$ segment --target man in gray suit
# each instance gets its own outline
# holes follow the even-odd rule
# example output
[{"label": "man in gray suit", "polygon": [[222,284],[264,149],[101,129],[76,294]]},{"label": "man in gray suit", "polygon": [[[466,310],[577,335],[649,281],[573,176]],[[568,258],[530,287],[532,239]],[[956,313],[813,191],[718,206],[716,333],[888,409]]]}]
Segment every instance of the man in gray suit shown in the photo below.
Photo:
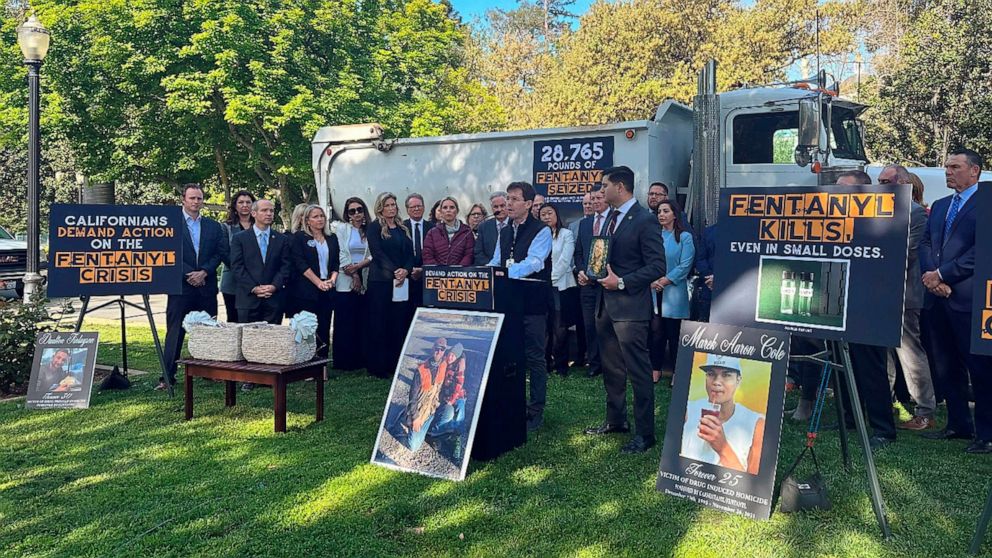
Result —
[{"label": "man in gray suit", "polygon": [[475,266],[487,266],[494,255],[500,232],[504,226],[510,224],[507,212],[507,192],[498,191],[490,194],[490,202],[493,218],[485,221],[478,226],[478,236],[475,241],[473,251],[473,262]]},{"label": "man in gray suit", "polygon": [[[654,392],[648,349],[649,324],[652,313],[650,283],[665,274],[666,264],[660,226],[657,219],[649,210],[639,205],[634,197],[634,172],[625,165],[604,170],[602,182],[604,195],[612,210],[602,235],[609,237],[607,276],[599,281],[600,287],[597,300],[596,328],[607,398],[606,420],[601,426],[587,429],[586,434],[599,435],[629,431],[626,416],[626,385],[629,377],[634,393],[635,436],[620,450],[624,453],[642,453],[655,445]],[[585,273],[580,271],[578,278],[582,286],[591,283]]]},{"label": "man in gray suit", "polygon": [[[935,396],[931,372],[921,340],[920,317],[924,295],[920,269],[918,247],[927,224],[927,212],[921,205],[913,202],[911,211],[902,335],[900,346],[889,350],[888,371],[890,385],[894,385],[896,377],[895,359],[897,358],[904,375],[909,392],[916,404],[913,419],[897,425],[898,428],[909,430],[925,430],[934,427]],[[889,165],[882,170],[878,178],[879,184],[911,184],[909,171],[901,165]]]}]

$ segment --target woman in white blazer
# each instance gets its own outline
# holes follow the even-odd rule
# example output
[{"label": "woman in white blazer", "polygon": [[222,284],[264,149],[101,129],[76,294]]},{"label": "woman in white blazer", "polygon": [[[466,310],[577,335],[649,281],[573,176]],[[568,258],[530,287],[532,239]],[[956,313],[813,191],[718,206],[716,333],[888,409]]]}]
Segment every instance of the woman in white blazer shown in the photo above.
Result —
[{"label": "woman in white blazer", "polygon": [[541,220],[551,228],[553,241],[551,257],[552,261],[551,279],[554,296],[554,312],[549,324],[548,342],[546,348],[546,358],[549,368],[564,376],[568,376],[569,366],[569,328],[577,323],[576,309],[579,308],[579,292],[573,271],[573,258],[575,246],[575,236],[564,224],[555,205],[543,205],[539,214]]},{"label": "woman in white blazer", "polygon": [[332,338],[333,368],[340,370],[354,370],[366,367],[367,341],[364,335],[368,311],[365,293],[367,282],[368,268],[371,258],[365,232],[369,220],[367,206],[359,197],[348,198],[344,205],[344,222],[338,221],[331,224],[332,232],[337,236],[339,248],[339,275],[335,286],[337,297]]}]

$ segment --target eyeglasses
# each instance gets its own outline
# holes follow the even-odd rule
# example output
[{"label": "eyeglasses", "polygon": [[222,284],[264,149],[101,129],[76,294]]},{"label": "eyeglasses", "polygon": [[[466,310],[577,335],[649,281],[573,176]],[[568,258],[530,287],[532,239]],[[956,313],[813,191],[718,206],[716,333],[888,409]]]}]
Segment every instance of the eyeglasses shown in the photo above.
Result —
[{"label": "eyeglasses", "polygon": [[360,214],[364,213],[364,209],[360,207],[358,207],[348,208],[347,213],[349,215],[353,215]]}]

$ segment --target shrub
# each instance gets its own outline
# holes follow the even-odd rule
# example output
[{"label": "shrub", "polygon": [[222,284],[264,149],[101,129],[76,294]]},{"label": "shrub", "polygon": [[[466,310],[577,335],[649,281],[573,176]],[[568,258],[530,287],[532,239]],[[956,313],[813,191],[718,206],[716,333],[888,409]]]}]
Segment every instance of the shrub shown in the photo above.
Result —
[{"label": "shrub", "polygon": [[26,304],[19,300],[0,301],[0,393],[5,395],[24,391],[29,379],[34,355],[35,341],[37,333],[53,330],[55,325],[52,321],[44,299]]}]

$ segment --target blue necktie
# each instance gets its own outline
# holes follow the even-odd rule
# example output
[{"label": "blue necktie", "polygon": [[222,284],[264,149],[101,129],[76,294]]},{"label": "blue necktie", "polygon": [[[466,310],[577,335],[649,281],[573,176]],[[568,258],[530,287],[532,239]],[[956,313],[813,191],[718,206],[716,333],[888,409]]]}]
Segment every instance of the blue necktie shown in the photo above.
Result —
[{"label": "blue necktie", "polygon": [[261,232],[258,237],[260,250],[262,258],[263,263],[265,263],[267,252],[269,238],[267,232]]},{"label": "blue necktie", "polygon": [[949,211],[946,217],[944,231],[944,238],[946,239],[949,233],[953,223],[960,209],[961,203],[961,199],[960,194],[955,194],[952,201]]}]

